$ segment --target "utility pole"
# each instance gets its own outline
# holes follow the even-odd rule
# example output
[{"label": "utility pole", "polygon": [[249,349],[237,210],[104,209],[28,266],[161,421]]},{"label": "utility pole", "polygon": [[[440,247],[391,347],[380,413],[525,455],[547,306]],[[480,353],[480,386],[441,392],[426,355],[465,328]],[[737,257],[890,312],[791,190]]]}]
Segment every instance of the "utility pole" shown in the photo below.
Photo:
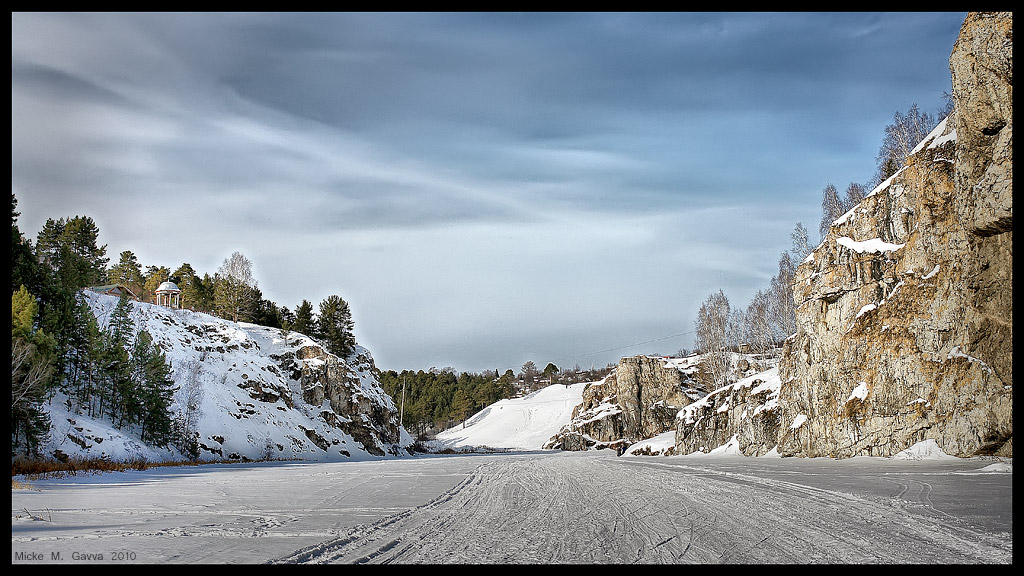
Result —
[{"label": "utility pole", "polygon": [[406,382],[406,378],[403,374],[403,381],[402,396],[400,410],[400,417],[399,424],[401,428],[402,422],[404,415],[404,406],[405,394]]}]

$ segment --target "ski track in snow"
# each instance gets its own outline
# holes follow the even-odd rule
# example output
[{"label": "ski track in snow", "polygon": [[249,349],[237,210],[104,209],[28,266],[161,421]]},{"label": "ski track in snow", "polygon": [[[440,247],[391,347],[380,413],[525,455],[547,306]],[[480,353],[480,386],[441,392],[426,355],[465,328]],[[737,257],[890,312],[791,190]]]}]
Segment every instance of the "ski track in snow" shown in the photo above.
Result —
[{"label": "ski track in snow", "polygon": [[894,494],[887,498],[868,497],[750,474],[731,472],[700,464],[664,465],[630,458],[582,457],[564,454],[536,457],[512,456],[486,461],[460,483],[428,503],[354,528],[341,536],[274,560],[278,563],[730,563],[916,563],[1012,562],[1012,534],[991,534],[978,531],[933,508],[930,483],[887,476],[881,480],[894,486]]}]

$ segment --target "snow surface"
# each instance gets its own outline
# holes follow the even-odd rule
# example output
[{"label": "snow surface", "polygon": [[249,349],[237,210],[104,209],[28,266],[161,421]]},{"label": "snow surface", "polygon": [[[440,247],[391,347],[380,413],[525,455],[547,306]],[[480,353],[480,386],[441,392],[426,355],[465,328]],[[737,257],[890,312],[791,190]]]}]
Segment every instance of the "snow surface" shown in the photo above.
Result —
[{"label": "snow surface", "polygon": [[875,238],[863,241],[855,241],[851,238],[843,236],[836,239],[836,243],[859,253],[867,252],[872,253],[894,251],[902,248],[905,244],[896,244],[885,242],[879,238]]},{"label": "snow surface", "polygon": [[567,386],[556,384],[548,386],[521,398],[501,400],[485,408],[464,423],[438,434],[435,440],[439,447],[456,449],[463,448],[497,448],[517,450],[538,450],[565,425],[571,421],[573,408],[582,403],[582,395],[587,383],[578,383]]},{"label": "snow surface", "polygon": [[270,563],[1012,563],[1012,459],[960,459],[945,455],[928,441],[891,458],[861,457],[844,460],[738,456],[734,440],[708,454],[681,456],[617,456],[609,450],[583,452],[521,451],[508,453],[413,457],[372,461],[211,464],[38,480],[17,478],[12,490],[12,562],[18,565],[39,557],[46,563],[248,564]]}]

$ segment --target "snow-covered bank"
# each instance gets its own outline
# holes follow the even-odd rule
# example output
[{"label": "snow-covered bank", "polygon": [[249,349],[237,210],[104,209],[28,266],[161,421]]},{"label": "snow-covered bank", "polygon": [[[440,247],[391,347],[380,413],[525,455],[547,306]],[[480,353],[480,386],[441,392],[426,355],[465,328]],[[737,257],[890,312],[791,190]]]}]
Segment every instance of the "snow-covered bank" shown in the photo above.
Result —
[{"label": "snow-covered bank", "polygon": [[[341,359],[327,353],[319,344],[302,334],[245,323],[236,323],[202,313],[131,301],[131,317],[136,330],[146,330],[166,355],[176,387],[172,412],[181,413],[192,400],[196,433],[203,460],[252,460],[263,459],[341,461],[402,455],[413,440],[397,423],[398,409],[377,380],[370,351],[358,346],[349,358]],[[178,452],[144,445],[130,429],[119,430],[101,418],[91,418],[81,410],[71,410],[60,394],[45,406],[50,415],[51,433],[40,449],[43,454],[77,458],[105,458],[113,460],[171,461],[184,459]],[[101,327],[106,325],[119,299],[87,290],[82,292]]]}]

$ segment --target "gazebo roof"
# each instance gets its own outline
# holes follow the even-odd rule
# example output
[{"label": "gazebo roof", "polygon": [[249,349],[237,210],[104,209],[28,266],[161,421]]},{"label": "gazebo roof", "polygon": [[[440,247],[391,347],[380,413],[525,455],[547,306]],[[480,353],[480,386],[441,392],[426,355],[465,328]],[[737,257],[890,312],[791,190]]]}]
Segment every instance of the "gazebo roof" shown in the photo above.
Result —
[{"label": "gazebo roof", "polygon": [[177,285],[170,281],[166,281],[161,283],[155,292],[158,293],[166,293],[181,292]]}]

